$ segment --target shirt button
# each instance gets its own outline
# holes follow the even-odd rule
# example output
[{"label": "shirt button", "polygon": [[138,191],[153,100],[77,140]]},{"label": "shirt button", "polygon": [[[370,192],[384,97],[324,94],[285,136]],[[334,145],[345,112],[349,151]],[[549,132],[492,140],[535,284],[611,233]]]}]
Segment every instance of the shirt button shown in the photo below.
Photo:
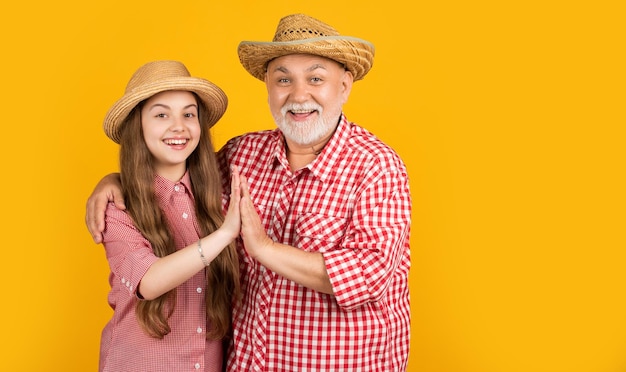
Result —
[{"label": "shirt button", "polygon": [[196,363],[194,366],[196,370],[200,369],[200,367],[201,367],[199,363]]},{"label": "shirt button", "polygon": [[202,333],[202,328],[200,327],[197,328],[197,333]]},{"label": "shirt button", "polygon": [[174,189],[177,193],[180,189],[180,186],[179,185],[175,185],[174,188]]},{"label": "shirt button", "polygon": [[202,293],[202,289],[203,288],[199,287],[196,289],[197,293]]},{"label": "shirt button", "polygon": [[187,213],[183,213],[182,216],[183,219],[187,219],[188,218],[188,214]]},{"label": "shirt button", "polygon": [[125,278],[122,277],[121,279],[121,283],[124,284],[125,284],[126,281]]}]

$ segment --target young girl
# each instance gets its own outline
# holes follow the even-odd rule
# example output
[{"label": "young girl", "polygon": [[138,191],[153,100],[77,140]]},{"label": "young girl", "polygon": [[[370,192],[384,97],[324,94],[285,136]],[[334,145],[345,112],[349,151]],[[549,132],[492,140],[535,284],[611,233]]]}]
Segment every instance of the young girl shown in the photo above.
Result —
[{"label": "young girl", "polygon": [[238,169],[233,169],[231,202],[225,218],[222,210],[220,177],[209,130],[222,116],[227,106],[227,98],[222,90],[207,80],[191,77],[183,63],[173,61],[155,61],[140,67],[129,81],[124,96],[111,107],[104,120],[104,129],[107,136],[120,145],[120,172],[126,211],[121,211],[111,203],[106,212],[106,229],[103,234],[103,242],[111,271],[109,278],[111,289],[107,299],[114,312],[102,333],[99,371],[181,371],[186,370],[223,371],[224,344],[231,330],[231,309],[239,294],[239,267],[234,242],[240,230]]}]

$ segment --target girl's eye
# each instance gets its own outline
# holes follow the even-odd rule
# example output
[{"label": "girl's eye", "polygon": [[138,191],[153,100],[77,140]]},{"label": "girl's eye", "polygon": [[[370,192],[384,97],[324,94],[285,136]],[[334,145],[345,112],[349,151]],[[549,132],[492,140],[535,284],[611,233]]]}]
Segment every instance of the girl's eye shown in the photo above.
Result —
[{"label": "girl's eye", "polygon": [[167,116],[163,113],[160,113],[155,116],[161,118],[163,118]]},{"label": "girl's eye", "polygon": [[195,114],[193,113],[186,113],[184,116],[187,118],[191,118],[195,117]]}]

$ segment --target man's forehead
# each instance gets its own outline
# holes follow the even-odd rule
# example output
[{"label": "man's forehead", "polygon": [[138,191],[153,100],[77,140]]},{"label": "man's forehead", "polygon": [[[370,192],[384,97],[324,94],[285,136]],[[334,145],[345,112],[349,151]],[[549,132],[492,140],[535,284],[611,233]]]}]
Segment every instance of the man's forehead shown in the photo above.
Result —
[{"label": "man's forehead", "polygon": [[335,66],[340,68],[344,68],[342,64],[334,60],[321,56],[309,54],[290,54],[288,55],[280,56],[268,62],[268,70],[292,71],[303,70],[312,70],[320,68],[327,69],[331,68]]}]

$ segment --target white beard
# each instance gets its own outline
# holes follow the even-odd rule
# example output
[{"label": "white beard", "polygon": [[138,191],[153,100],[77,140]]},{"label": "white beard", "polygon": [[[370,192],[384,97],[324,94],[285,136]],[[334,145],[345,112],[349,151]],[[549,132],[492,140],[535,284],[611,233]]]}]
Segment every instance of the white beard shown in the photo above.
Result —
[{"label": "white beard", "polygon": [[[328,110],[325,116],[323,108],[319,105],[314,103],[309,103],[305,104],[287,104],[281,108],[280,114],[274,114],[274,119],[276,124],[286,138],[300,145],[308,146],[314,144],[330,134],[336,128],[341,110],[341,105],[338,106],[336,110]],[[295,123],[287,118],[287,111],[317,111],[317,118]]]}]

